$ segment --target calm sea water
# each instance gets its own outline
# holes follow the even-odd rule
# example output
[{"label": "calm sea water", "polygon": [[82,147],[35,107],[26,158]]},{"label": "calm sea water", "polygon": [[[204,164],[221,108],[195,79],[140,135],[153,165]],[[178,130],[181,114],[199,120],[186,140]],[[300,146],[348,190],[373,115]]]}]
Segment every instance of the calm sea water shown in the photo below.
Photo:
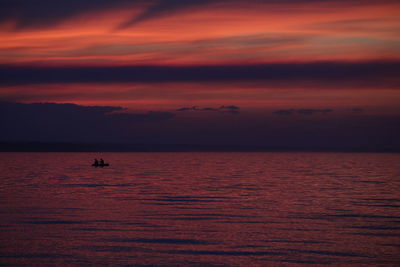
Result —
[{"label": "calm sea water", "polygon": [[[400,266],[400,154],[281,153],[105,153],[100,155],[92,153],[0,153],[0,262],[6,266],[72,266],[87,265],[124,266],[250,266],[323,265],[359,265]],[[93,158],[102,156],[111,167],[97,168],[91,166]]]}]

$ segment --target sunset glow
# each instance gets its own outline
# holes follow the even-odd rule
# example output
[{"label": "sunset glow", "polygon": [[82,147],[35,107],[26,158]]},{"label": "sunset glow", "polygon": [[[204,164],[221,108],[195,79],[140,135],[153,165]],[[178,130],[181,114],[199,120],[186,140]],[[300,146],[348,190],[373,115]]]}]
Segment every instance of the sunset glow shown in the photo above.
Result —
[{"label": "sunset glow", "polygon": [[165,64],[169,65],[218,64],[248,64],[289,61],[342,60],[348,61],[385,59],[390,60],[399,59],[400,4],[381,1],[377,4],[358,4],[340,5],[332,1],[312,3],[305,2],[296,4],[258,3],[235,4],[222,2],[183,7],[167,14],[155,14],[141,21],[128,23],[146,11],[145,7],[114,8],[89,11],[75,14],[58,21],[42,25],[29,25],[20,26],[17,18],[10,18],[2,22],[1,30],[0,59],[3,64],[89,65],[120,65]]},{"label": "sunset glow", "polygon": [[[16,103],[70,103],[82,106],[106,106],[121,107],[123,113],[167,112],[176,119],[190,117],[203,123],[226,119],[219,107],[232,106],[239,108],[228,113],[241,120],[249,117],[261,122],[296,109],[313,110],[314,117],[326,121],[332,118],[347,118],[351,115],[377,117],[382,116],[397,120],[400,115],[400,5],[398,1],[285,0],[241,1],[204,0],[188,1],[163,0],[145,1],[92,1],[82,4],[78,1],[36,4],[23,0],[19,0],[6,5],[0,16],[0,101]],[[320,110],[333,110],[326,114]]]}]

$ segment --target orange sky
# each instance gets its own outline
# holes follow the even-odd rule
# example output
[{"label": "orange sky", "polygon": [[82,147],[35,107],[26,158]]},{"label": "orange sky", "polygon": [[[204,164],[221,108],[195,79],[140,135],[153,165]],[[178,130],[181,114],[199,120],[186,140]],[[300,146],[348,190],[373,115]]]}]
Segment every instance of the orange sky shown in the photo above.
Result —
[{"label": "orange sky", "polygon": [[[121,6],[78,13],[40,26],[17,27],[18,18],[2,20],[0,27],[0,63],[6,65],[35,65],[61,67],[66,66],[165,65],[239,65],[284,62],[347,61],[400,60],[400,3],[392,1],[367,2],[363,5],[356,2],[312,2],[295,4],[290,1],[285,4],[274,2],[267,3],[251,1],[247,3],[233,3],[215,2],[174,10],[166,14],[162,13],[135,23],[127,23],[147,9],[150,5]],[[364,89],[350,85],[338,86],[314,82],[299,84],[282,81],[280,85],[273,84],[235,83],[140,83],[118,84],[80,83],[58,84],[49,83],[19,86],[0,85],[0,99],[30,102],[69,102],[90,105],[114,105],[127,106],[132,109],[172,109],[187,105],[210,105],[235,104],[250,108],[273,107],[343,107],[360,106],[377,107],[388,106],[396,109],[400,99],[397,83],[389,85],[382,81],[382,85]]]},{"label": "orange sky", "polygon": [[211,4],[151,19],[121,29],[119,26],[140,12],[140,8],[102,10],[76,15],[58,23],[39,28],[26,28],[13,30],[14,20],[3,22],[0,28],[0,59],[2,63],[35,64],[101,64],[105,65],[114,64],[136,65],[141,64],[213,64],[274,62],[278,61],[347,60],[399,59],[400,25],[400,3],[355,6],[321,3],[291,5],[269,4],[256,4],[251,2],[245,5]]}]

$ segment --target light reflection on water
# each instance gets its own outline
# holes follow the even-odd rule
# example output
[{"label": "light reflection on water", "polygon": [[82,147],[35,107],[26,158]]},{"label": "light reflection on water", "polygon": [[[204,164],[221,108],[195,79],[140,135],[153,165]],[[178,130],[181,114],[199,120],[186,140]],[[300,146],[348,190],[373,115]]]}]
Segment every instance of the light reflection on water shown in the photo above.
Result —
[{"label": "light reflection on water", "polygon": [[111,163],[111,167],[95,168],[90,166],[93,158],[100,155],[91,153],[0,153],[0,160],[0,244],[0,262],[9,265],[123,265],[180,266],[252,266],[304,264],[325,264],[344,265],[351,264],[400,265],[400,168],[400,154],[284,153],[105,153],[100,156]]}]

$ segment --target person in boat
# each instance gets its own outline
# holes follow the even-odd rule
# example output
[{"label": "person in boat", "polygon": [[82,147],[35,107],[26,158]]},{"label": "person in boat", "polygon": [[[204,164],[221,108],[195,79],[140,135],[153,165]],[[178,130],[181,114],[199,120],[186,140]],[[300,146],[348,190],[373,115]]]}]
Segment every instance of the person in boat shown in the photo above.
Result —
[{"label": "person in boat", "polygon": [[100,161],[100,165],[104,165],[104,161],[101,157]]},{"label": "person in boat", "polygon": [[97,159],[94,159],[94,164],[92,164],[96,166],[100,164],[99,163]]}]

